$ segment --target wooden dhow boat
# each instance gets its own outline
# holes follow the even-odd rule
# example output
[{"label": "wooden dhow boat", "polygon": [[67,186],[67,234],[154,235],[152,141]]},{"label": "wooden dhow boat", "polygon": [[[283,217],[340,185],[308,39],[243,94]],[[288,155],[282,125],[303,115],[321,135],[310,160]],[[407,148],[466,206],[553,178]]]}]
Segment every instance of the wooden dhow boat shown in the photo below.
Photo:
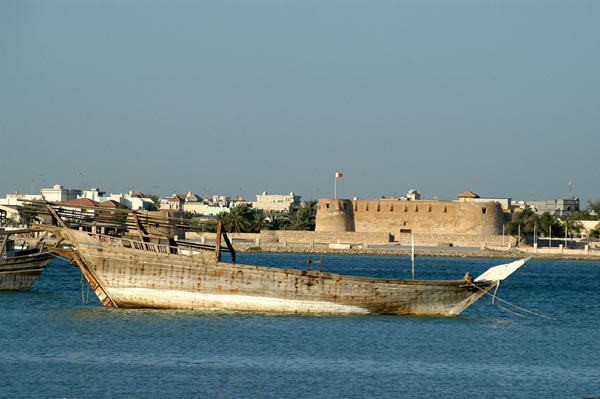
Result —
[{"label": "wooden dhow boat", "polygon": [[[377,314],[457,316],[522,266],[529,259],[523,259],[491,268],[473,280],[468,273],[462,280],[423,280],[391,279],[344,275],[320,271],[258,266],[236,263],[234,250],[227,236],[218,224],[215,246],[176,242],[165,234],[157,234],[158,230],[166,231],[173,228],[173,223],[164,223],[157,218],[131,211],[127,215],[127,227],[123,229],[98,222],[98,217],[92,229],[74,221],[73,215],[65,215],[64,211],[48,204],[48,209],[56,225],[40,227],[71,243],[72,248],[51,248],[54,252],[68,259],[79,268],[104,306],[128,308],[150,308],[218,311],[264,312],[314,314]],[[229,251],[231,260],[226,262],[221,259],[221,251]],[[221,248],[222,240],[226,245]]]},{"label": "wooden dhow boat", "polygon": [[44,240],[46,233],[42,233],[42,237],[34,239],[34,244],[30,246],[24,244],[19,248],[16,244],[16,237],[29,235],[33,236],[41,232],[40,230],[32,229],[21,229],[17,230],[4,230],[0,231],[0,290],[28,290],[37,278],[53,258],[54,254],[45,246]]}]

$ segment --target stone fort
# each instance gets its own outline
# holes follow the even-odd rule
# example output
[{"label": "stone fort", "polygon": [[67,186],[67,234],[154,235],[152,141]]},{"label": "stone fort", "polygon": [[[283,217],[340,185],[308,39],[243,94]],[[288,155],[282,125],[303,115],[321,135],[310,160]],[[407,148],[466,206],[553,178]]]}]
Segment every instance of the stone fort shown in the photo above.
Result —
[{"label": "stone fort", "polygon": [[420,235],[446,235],[495,236],[502,235],[505,221],[505,214],[500,203],[495,201],[483,202],[476,202],[477,194],[467,192],[459,195],[459,201],[433,200],[390,199],[384,198],[375,200],[323,199],[318,200],[316,219],[316,232],[340,232],[389,233],[391,241],[399,241],[399,237],[411,234]]}]

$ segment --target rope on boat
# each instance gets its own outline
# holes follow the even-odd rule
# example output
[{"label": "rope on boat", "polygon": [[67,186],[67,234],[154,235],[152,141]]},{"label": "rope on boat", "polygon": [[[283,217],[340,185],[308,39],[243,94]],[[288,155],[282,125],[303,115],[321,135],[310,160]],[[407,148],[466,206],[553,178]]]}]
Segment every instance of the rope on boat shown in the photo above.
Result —
[{"label": "rope on boat", "polygon": [[80,285],[81,285],[82,304],[84,305],[88,305],[89,301],[90,293],[90,287],[88,283],[87,285],[87,292],[88,293],[84,292],[84,287],[85,281],[83,273],[81,273]]},{"label": "rope on boat", "polygon": [[526,318],[528,316],[515,311],[494,302],[497,300],[501,302],[522,312],[537,316],[543,318],[554,320],[558,320],[557,318],[533,311],[527,309],[514,304],[497,296],[496,294],[500,284],[499,281],[493,294],[491,294],[487,291],[484,290],[475,284],[470,283],[478,289],[484,292],[484,294],[492,297],[492,303],[499,307],[501,309],[518,316]]},{"label": "rope on boat", "polygon": [[[80,283],[81,289],[82,304],[84,305],[88,305],[89,304],[90,292],[90,286],[91,285],[87,284],[87,292],[84,291],[84,287],[85,281],[83,273],[81,273]],[[63,259],[71,263],[72,263],[71,260],[61,255],[53,253],[51,253],[51,257]]]}]

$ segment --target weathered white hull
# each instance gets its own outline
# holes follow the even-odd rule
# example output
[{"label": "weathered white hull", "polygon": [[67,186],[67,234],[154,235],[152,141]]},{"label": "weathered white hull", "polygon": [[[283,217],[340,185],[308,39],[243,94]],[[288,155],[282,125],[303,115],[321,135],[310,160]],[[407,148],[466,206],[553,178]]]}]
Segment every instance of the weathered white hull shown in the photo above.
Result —
[{"label": "weathered white hull", "polygon": [[[293,269],[266,268],[248,265],[233,265],[222,263],[211,265],[201,265],[186,257],[180,259],[175,255],[154,255],[149,258],[130,256],[130,261],[114,260],[103,250],[103,258],[91,263],[87,277],[101,287],[114,306],[121,307],[141,307],[220,311],[242,311],[288,313],[353,314],[383,313],[390,314],[457,315],[483,295],[493,284],[487,283],[476,286],[462,281],[446,281],[440,282],[424,281],[388,280],[345,276],[315,271],[301,271]],[[93,259],[97,256],[88,254],[84,259]]]},{"label": "weathered white hull", "polygon": [[325,301],[284,299],[265,296],[254,296],[238,294],[207,294],[185,291],[139,288],[112,288],[108,290],[113,300],[121,307],[140,307],[170,309],[179,309],[213,311],[268,312],[289,313],[340,314],[369,314],[368,310],[357,306],[338,304]]}]

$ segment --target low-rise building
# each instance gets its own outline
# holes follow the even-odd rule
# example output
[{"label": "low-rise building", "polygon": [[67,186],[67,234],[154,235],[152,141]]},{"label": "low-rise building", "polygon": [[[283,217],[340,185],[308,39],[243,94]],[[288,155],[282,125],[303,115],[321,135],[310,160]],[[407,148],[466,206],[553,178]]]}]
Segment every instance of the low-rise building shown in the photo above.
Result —
[{"label": "low-rise building", "polygon": [[103,202],[108,201],[113,201],[117,202],[127,208],[134,210],[154,210],[156,206],[151,198],[146,197],[143,193],[130,191],[130,192],[123,194],[110,194],[109,196],[105,196],[99,197],[99,201]]},{"label": "low-rise building", "polygon": [[570,199],[561,199],[539,200],[529,200],[525,201],[526,205],[530,207],[535,213],[540,214],[548,213],[551,215],[558,217],[567,217],[575,213],[580,211],[580,202],[579,198],[572,198]]},{"label": "low-rise building", "polygon": [[466,191],[458,195],[458,201],[461,202],[465,202],[469,203],[476,202],[476,200],[480,199],[479,195],[473,192],[469,191]]},{"label": "low-rise building", "polygon": [[581,237],[585,238],[589,237],[592,230],[599,230],[600,228],[600,222],[597,220],[581,220],[580,222],[582,226]]},{"label": "low-rise building", "polygon": [[105,195],[105,192],[100,191],[98,188],[91,188],[88,190],[84,190],[80,197],[81,198],[87,198],[95,201],[102,202]]},{"label": "low-rise building", "polygon": [[76,222],[80,222],[85,221],[85,219],[93,220],[95,217],[97,212],[96,208],[101,204],[97,201],[92,200],[88,198],[77,198],[65,201],[64,201],[59,204],[63,210],[66,214],[65,219],[68,221]]},{"label": "low-rise building", "polygon": [[200,196],[194,194],[190,191],[184,196],[183,208],[183,212],[189,213],[195,215],[204,215],[205,203]]},{"label": "low-rise building", "polygon": [[473,202],[499,202],[502,207],[504,211],[509,211],[513,208],[512,198],[502,198],[488,197],[482,198],[484,197],[478,197],[480,198],[475,198]]},{"label": "low-rise building", "polygon": [[75,199],[82,195],[82,191],[77,189],[68,189],[59,184],[55,184],[52,188],[41,188],[41,194],[44,199],[49,202],[63,202]]},{"label": "low-rise building", "polygon": [[210,199],[204,199],[190,192],[185,197],[185,201],[183,204],[183,211],[188,212],[196,216],[215,216],[222,212],[229,212],[232,205],[232,202],[230,197],[223,195],[215,195]]},{"label": "low-rise building", "polygon": [[160,201],[160,210],[165,211],[179,211],[183,212],[183,206],[185,202],[185,195],[179,194],[174,193],[171,197],[163,198]]},{"label": "low-rise building", "polygon": [[256,195],[257,201],[252,203],[253,208],[257,209],[261,209],[267,212],[281,212],[289,209],[291,205],[300,205],[301,196],[296,195],[292,192],[289,194],[268,194],[266,191],[261,194]]},{"label": "low-rise building", "polygon": [[8,206],[12,207],[21,206],[23,205],[23,201],[42,200],[44,198],[40,195],[25,194],[17,192],[11,194],[7,194],[5,198],[0,198],[0,205]]}]

